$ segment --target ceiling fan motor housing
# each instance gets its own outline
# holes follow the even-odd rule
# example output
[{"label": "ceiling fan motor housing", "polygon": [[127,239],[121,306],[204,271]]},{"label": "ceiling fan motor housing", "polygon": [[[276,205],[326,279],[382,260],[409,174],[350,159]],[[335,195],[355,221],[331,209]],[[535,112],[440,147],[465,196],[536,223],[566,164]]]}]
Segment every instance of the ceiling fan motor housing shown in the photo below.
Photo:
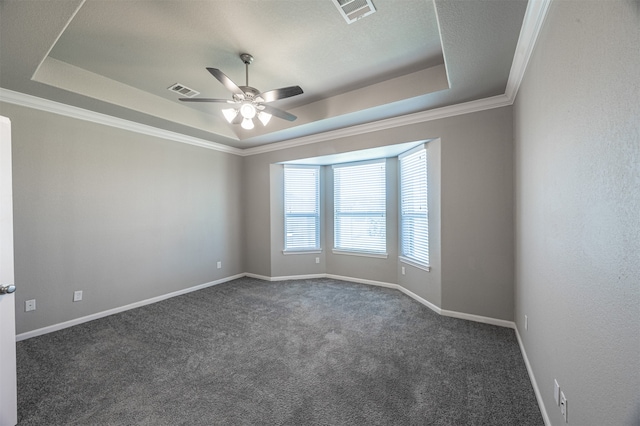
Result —
[{"label": "ceiling fan motor housing", "polygon": [[247,53],[243,53],[239,55],[245,65],[246,73],[246,82],[244,86],[238,86],[221,71],[217,68],[207,67],[207,71],[211,74],[232,93],[232,100],[205,98],[179,98],[180,101],[189,102],[206,102],[229,103],[238,105],[231,108],[223,109],[223,114],[229,123],[236,123],[236,118],[239,113],[245,118],[242,121],[242,127],[249,130],[254,127],[252,120],[256,116],[262,121],[263,125],[267,124],[272,115],[290,121],[294,121],[297,117],[292,114],[275,107],[264,104],[266,103],[302,94],[302,89],[298,86],[285,87],[264,92],[260,92],[256,88],[249,86],[248,70],[249,66],[253,61],[253,56]]},{"label": "ceiling fan motor housing", "polygon": [[[260,93],[258,90],[252,87],[248,86],[238,86],[244,93],[246,102],[247,101],[258,102],[264,102],[264,99],[263,99],[258,96]],[[243,100],[238,97],[238,96],[234,94],[233,98],[236,102],[240,102]]]},{"label": "ceiling fan motor housing", "polygon": [[245,65],[248,65],[252,63],[254,59],[253,56],[247,53],[242,53],[240,56],[241,59]]}]

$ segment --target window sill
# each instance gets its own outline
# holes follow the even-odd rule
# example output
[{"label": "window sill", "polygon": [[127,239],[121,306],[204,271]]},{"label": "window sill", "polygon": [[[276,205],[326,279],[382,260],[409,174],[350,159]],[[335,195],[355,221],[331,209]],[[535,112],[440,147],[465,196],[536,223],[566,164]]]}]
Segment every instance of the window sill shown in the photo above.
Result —
[{"label": "window sill", "polygon": [[314,254],[318,254],[322,253],[322,249],[316,250],[311,249],[309,250],[284,250],[282,251],[283,255],[295,255]]},{"label": "window sill", "polygon": [[399,258],[400,262],[417,268],[423,270],[427,272],[430,272],[430,265],[426,265],[405,257],[400,256]]},{"label": "window sill", "polygon": [[389,254],[385,253],[377,253],[363,252],[349,251],[336,249],[332,249],[332,253],[334,254],[345,255],[349,255],[365,257],[380,258],[387,259]]}]

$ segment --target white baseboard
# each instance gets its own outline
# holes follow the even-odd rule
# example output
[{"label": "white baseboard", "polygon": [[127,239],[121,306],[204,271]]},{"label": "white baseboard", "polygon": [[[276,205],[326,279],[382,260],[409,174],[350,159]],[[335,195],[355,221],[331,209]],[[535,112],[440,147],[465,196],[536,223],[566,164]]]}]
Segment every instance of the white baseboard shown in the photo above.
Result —
[{"label": "white baseboard", "polygon": [[553,426],[549,418],[541,393],[534,375],[533,370],[528,359],[524,346],[517,327],[514,326],[515,331],[517,339],[525,364],[529,377],[533,387],[534,391],[543,419],[545,426]]},{"label": "white baseboard", "polygon": [[397,285],[397,289],[399,290],[408,296],[419,302],[429,308],[435,312],[439,314],[443,314],[441,308],[409,290],[399,285]]},{"label": "white baseboard", "polygon": [[271,277],[266,276],[257,274],[249,273],[245,273],[244,276],[251,278],[253,278],[266,281],[272,281]]},{"label": "white baseboard", "polygon": [[515,323],[511,321],[448,310],[444,310],[420,296],[397,284],[359,278],[329,274],[318,274],[287,276],[271,277],[249,273],[245,273],[246,276],[267,281],[280,281],[301,279],[328,278],[364,284],[390,288],[398,290],[441,315],[451,317],[498,326],[515,329]]},{"label": "white baseboard", "polygon": [[242,273],[214,281],[162,295],[79,318],[16,335],[16,342],[53,332],[118,313],[150,304],[240,278],[247,277],[268,281],[280,281],[302,279],[327,278],[395,289],[400,291],[437,313],[446,316],[514,329],[530,380],[532,384],[543,419],[546,426],[551,425],[543,400],[516,324],[512,321],[509,321],[448,310],[444,310],[420,296],[397,284],[365,279],[329,274],[319,274],[273,277],[250,273]]},{"label": "white baseboard", "polygon": [[243,273],[188,288],[147,299],[104,311],[45,327],[16,335],[16,341],[20,341],[46,334],[84,323],[90,321],[154,303],[188,293],[240,278],[246,275]]},{"label": "white baseboard", "polygon": [[329,278],[346,281],[389,288],[398,290],[441,315],[516,329],[514,322],[453,311],[443,310],[439,307],[398,284],[331,274],[315,274],[273,277],[250,273],[243,273],[232,276],[223,278],[218,280],[173,292],[93,314],[16,335],[16,341],[19,341],[42,335],[125,311],[205,288],[243,277],[249,277],[270,282],[303,279]]},{"label": "white baseboard", "polygon": [[273,282],[279,281],[296,280],[313,279],[326,277],[326,274],[311,274],[301,275],[283,276],[269,277],[257,276],[253,274],[245,274],[250,277],[257,278]]},{"label": "white baseboard", "polygon": [[503,327],[515,329],[515,324],[513,321],[509,321],[490,317],[486,317],[477,315],[454,311],[446,310],[442,310],[441,313],[444,317],[445,316],[467,320]]},{"label": "white baseboard", "polygon": [[398,285],[396,284],[389,283],[371,280],[351,277],[335,275],[333,274],[324,274],[324,277],[339,280],[353,282],[370,285],[389,288],[398,289]]}]

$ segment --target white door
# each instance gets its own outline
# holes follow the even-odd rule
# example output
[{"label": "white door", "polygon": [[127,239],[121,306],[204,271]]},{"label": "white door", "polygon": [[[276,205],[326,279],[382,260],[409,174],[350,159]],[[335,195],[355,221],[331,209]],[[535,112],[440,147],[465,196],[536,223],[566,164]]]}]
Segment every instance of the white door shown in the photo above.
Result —
[{"label": "white door", "polygon": [[0,426],[13,426],[17,424],[16,356],[15,334],[14,275],[13,250],[13,219],[12,196],[12,167],[11,144],[11,124],[8,118],[0,116]]}]

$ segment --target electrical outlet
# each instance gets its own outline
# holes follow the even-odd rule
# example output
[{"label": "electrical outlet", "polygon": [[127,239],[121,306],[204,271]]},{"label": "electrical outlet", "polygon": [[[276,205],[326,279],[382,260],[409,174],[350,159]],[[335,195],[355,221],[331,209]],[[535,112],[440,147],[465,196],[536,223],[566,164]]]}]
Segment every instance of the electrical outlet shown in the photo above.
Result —
[{"label": "electrical outlet", "polygon": [[402,265],[401,270],[402,275],[405,275],[405,267],[403,266]]},{"label": "electrical outlet", "polygon": [[315,263],[318,264],[320,263],[320,258],[318,257],[315,258]]},{"label": "electrical outlet", "polygon": [[218,261],[217,264],[217,268],[220,269],[222,268],[222,264],[221,261]]},{"label": "electrical outlet", "polygon": [[73,302],[81,301],[83,297],[83,291],[81,290],[79,291],[74,291],[73,300]]},{"label": "electrical outlet", "polygon": [[33,311],[36,310],[36,300],[34,299],[30,299],[32,300],[26,300],[25,303],[25,312]]},{"label": "electrical outlet", "polygon": [[560,403],[560,388],[558,383],[556,379],[554,379],[554,400],[557,406],[558,405],[559,407]]},{"label": "electrical outlet", "polygon": [[566,398],[564,394],[561,390],[560,395],[560,403],[561,413],[566,423],[568,422],[567,417],[568,419],[568,403]]},{"label": "electrical outlet", "polygon": [[528,317],[526,314],[524,317],[524,326],[525,330],[528,330]]}]

